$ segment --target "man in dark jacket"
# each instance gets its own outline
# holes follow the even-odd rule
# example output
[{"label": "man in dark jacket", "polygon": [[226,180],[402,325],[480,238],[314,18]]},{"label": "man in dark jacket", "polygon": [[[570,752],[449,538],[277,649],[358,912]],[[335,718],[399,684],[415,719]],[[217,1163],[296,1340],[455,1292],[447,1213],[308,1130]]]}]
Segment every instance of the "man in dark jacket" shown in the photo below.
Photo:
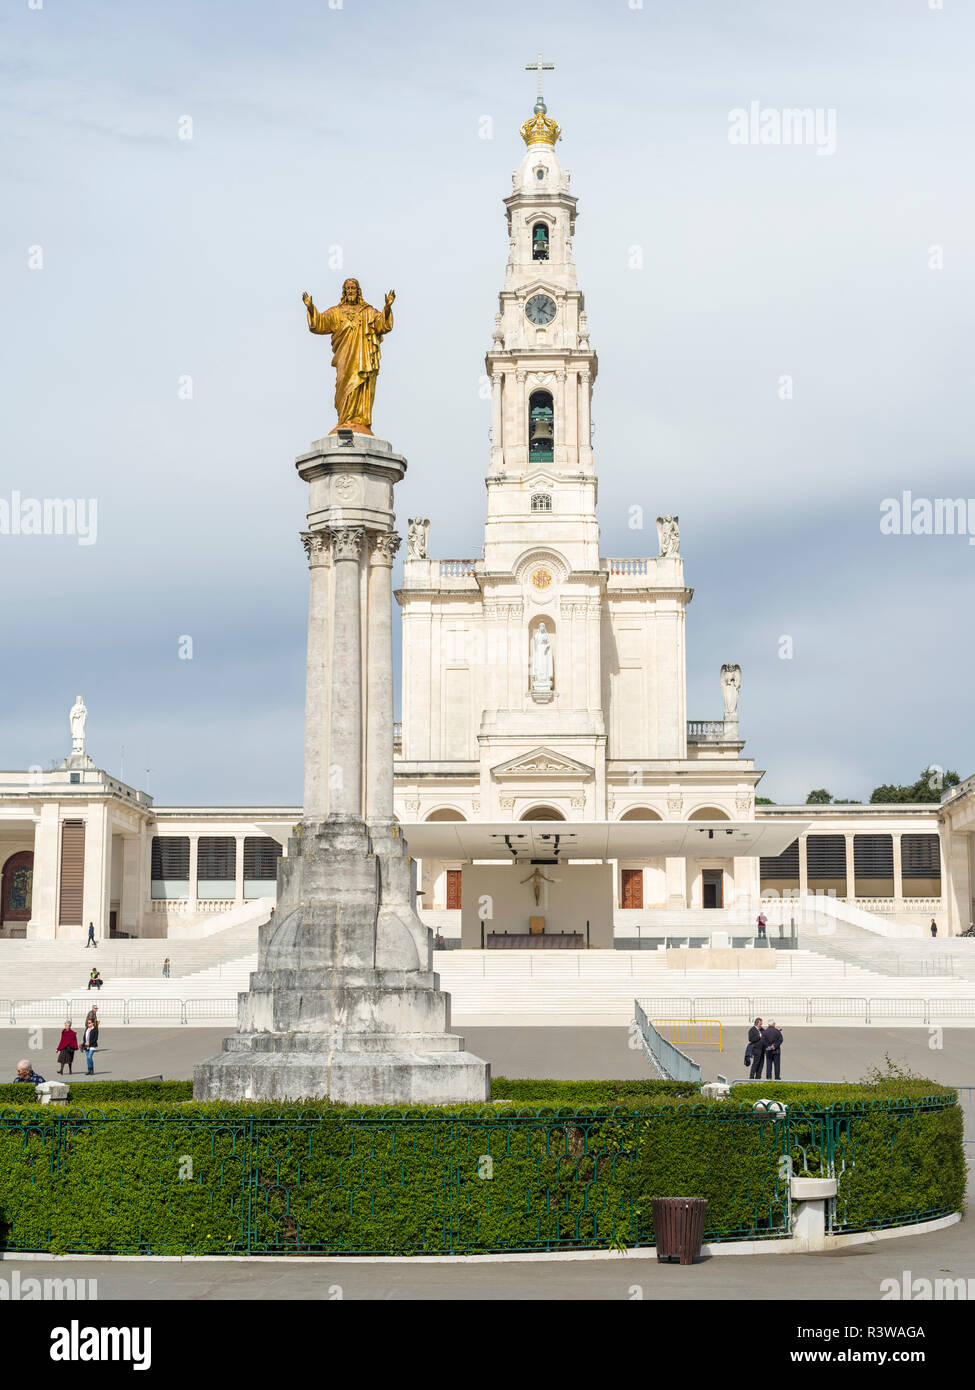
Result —
[{"label": "man in dark jacket", "polygon": [[774,1079],[780,1080],[780,1057],[783,1040],[783,1034],[771,1020],[764,1032],[766,1067],[766,1079],[771,1079],[774,1065]]},{"label": "man in dark jacket", "polygon": [[752,1059],[749,1079],[761,1078],[765,1044],[761,1018],[756,1018],[753,1026],[749,1029],[748,1038],[748,1043],[752,1050]]}]

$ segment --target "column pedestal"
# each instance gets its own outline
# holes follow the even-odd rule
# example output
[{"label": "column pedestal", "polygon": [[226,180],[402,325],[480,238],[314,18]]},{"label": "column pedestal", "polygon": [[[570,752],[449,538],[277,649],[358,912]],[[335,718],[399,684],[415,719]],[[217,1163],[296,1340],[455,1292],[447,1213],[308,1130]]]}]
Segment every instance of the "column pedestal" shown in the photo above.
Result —
[{"label": "column pedestal", "polygon": [[[398,540],[393,531],[393,488],[407,464],[382,440],[356,434],[347,444],[331,435],[298,460],[298,471],[311,487],[305,546],[312,564],[306,736],[306,803],[304,817],[279,865],[276,914],[259,929],[258,968],[239,1000],[239,1032],[224,1041],[223,1052],[194,1068],[195,1099],[270,1100],[325,1098],[348,1104],[421,1105],[484,1102],[489,1096],[489,1066],[465,1050],[462,1038],[450,1033],[450,1001],[432,968],[432,934],[414,910],[408,849],[393,815],[392,717],[391,567]],[[325,531],[329,539],[320,546],[309,541]],[[332,567],[331,582],[320,571],[325,563]]]}]

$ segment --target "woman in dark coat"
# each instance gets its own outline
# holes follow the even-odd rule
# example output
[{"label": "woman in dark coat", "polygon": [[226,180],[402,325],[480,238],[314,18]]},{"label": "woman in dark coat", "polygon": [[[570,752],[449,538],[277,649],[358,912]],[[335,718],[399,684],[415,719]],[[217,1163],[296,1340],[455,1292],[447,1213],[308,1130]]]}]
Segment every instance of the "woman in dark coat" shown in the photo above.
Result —
[{"label": "woman in dark coat", "polygon": [[71,1075],[74,1054],[78,1049],[78,1042],[76,1034],[72,1029],[70,1020],[66,1020],[57,1048],[57,1057],[59,1064],[59,1075],[63,1073],[66,1064],[69,1075]]}]

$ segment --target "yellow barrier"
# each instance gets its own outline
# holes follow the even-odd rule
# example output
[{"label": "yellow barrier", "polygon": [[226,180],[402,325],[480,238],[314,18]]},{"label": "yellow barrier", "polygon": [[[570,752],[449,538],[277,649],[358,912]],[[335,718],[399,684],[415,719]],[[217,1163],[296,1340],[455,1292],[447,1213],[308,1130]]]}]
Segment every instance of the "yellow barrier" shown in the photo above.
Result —
[{"label": "yellow barrier", "polygon": [[651,1022],[664,1039],[676,1045],[685,1044],[700,1046],[715,1046],[722,1049],[722,1023],[712,1020],[691,1021],[687,1020],[666,1020],[652,1019]]}]

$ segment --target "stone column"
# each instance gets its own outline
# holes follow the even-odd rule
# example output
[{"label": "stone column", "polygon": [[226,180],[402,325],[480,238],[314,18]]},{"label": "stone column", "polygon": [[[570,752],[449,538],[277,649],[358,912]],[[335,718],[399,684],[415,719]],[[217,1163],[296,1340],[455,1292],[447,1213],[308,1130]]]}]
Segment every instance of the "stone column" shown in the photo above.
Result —
[{"label": "stone column", "polygon": [[503,457],[502,387],[503,376],[500,370],[494,369],[491,382],[492,390],[492,418],[491,437],[492,469],[499,467]]},{"label": "stone column", "polygon": [[520,462],[527,463],[529,448],[529,431],[527,415],[526,394],[526,372],[519,369],[516,373],[517,393],[517,415],[518,419],[513,441],[518,451],[517,457]]},{"label": "stone column", "polygon": [[329,817],[360,818],[362,813],[362,676],[361,667],[360,560],[364,533],[362,527],[336,526],[331,529],[334,578],[332,623],[331,736],[329,774]]},{"label": "stone column", "polygon": [[244,835],[235,835],[235,889],[234,898],[236,907],[242,905],[244,901]]},{"label": "stone column", "polygon": [[331,571],[331,546],[329,533],[324,530],[302,532],[301,537],[309,562],[309,604],[306,679],[304,790],[304,813],[311,820],[324,819],[328,812],[329,723],[328,690],[329,583]]},{"label": "stone column", "polygon": [[847,831],[844,835],[845,847],[846,893],[846,897],[852,902],[856,896],[855,873],[855,856],[854,833]]},{"label": "stone column", "polygon": [[553,457],[555,463],[568,463],[567,442],[567,428],[565,403],[566,399],[566,382],[567,374],[565,368],[559,368],[556,373],[554,444]]},{"label": "stone column", "polygon": [[119,914],[118,930],[129,935],[137,935],[139,931],[139,911],[142,896],[140,840],[140,836],[126,834],[122,840],[122,881]]},{"label": "stone column", "polygon": [[392,630],[392,599],[391,572],[394,557],[401,543],[401,537],[394,532],[370,533],[367,623],[366,819],[370,822],[391,822],[393,818],[393,711]]},{"label": "stone column", "polygon": [[35,822],[31,917],[26,930],[27,938],[54,938],[56,934],[59,858],[59,806],[54,800],[41,803],[39,820]]},{"label": "stone column", "polygon": [[188,894],[188,913],[192,915],[198,912],[198,852],[199,834],[190,834],[189,839],[189,871]]},{"label": "stone column", "polygon": [[581,465],[592,464],[593,453],[591,442],[591,375],[589,369],[584,369],[578,373],[579,405],[579,460]]},{"label": "stone column", "polygon": [[799,837],[799,893],[801,898],[805,898],[809,893],[808,878],[807,835],[803,832]]},{"label": "stone column", "polygon": [[901,833],[893,833],[892,837],[893,859],[893,884],[894,912],[900,912],[904,911],[902,867],[902,854]]}]

